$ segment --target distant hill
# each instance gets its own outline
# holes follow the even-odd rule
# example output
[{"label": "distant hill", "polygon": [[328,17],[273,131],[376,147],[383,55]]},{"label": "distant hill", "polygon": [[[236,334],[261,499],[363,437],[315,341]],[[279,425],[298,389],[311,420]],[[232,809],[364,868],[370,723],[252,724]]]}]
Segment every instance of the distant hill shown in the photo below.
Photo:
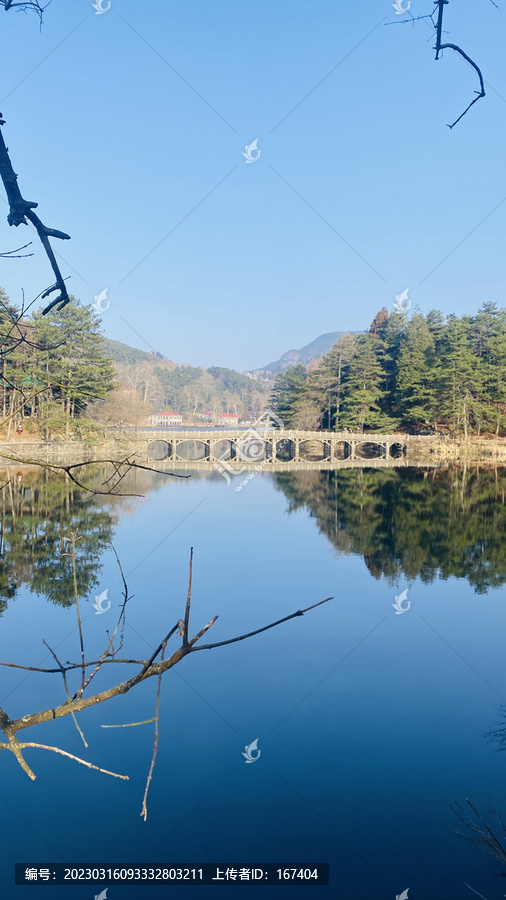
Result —
[{"label": "distant hill", "polygon": [[120,390],[112,397],[104,415],[114,418],[122,417],[134,421],[147,418],[151,413],[169,410],[180,414],[189,420],[201,414],[217,416],[224,413],[234,413],[244,417],[260,413],[265,405],[268,386],[260,383],[249,375],[225,367],[211,366],[207,368],[185,364],[179,365],[164,358],[161,353],[143,351],[121,342],[105,338],[105,348],[113,362]]},{"label": "distant hill", "polygon": [[279,359],[259,369],[251,371],[252,376],[259,376],[269,373],[275,374],[285,371],[289,368],[300,363],[306,365],[328,353],[334,345],[345,332],[340,331],[321,335],[310,343],[299,350],[292,349],[283,354]]},{"label": "distant hill", "polygon": [[149,359],[156,355],[132,347],[119,341],[109,339],[104,337],[106,351],[114,362],[121,363],[127,363],[132,364]]}]

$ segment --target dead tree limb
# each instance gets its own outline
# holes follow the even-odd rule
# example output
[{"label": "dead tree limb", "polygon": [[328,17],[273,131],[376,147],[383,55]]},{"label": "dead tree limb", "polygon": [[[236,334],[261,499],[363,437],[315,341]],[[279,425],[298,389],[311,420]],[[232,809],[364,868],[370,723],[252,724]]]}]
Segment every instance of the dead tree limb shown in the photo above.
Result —
[{"label": "dead tree limb", "polygon": [[[420,15],[415,17],[407,10],[402,10],[409,13],[409,18],[400,21],[385,23],[388,25],[397,24],[414,24],[418,21],[429,19],[435,31],[436,43],[434,49],[436,52],[435,59],[438,60],[442,51],[446,49],[451,49],[460,55],[475,71],[479,79],[480,91],[475,91],[476,95],[466,108],[454,122],[448,126],[451,130],[457,124],[475,103],[486,95],[483,76],[480,68],[462,48],[456,44],[449,42],[443,42],[443,25],[444,7],[449,4],[450,0],[434,0],[435,8],[432,13],[425,15]],[[495,2],[491,0],[495,7],[499,8]],[[437,21],[433,20],[437,12]]]},{"label": "dead tree limb", "polygon": [[480,86],[480,91],[474,91],[477,95],[469,104],[461,114],[452,124],[447,126],[451,129],[456,125],[476,102],[485,96],[484,79],[481,71],[478,65],[457,45],[453,43],[442,43],[442,35],[444,6],[449,5],[449,0],[435,0],[435,4],[438,8],[438,17],[436,27],[436,44],[434,48],[436,52],[435,60],[439,60],[439,54],[445,49],[451,49],[463,57],[474,69],[478,75]]},{"label": "dead tree limb", "polygon": [[[109,459],[103,459],[91,460],[65,466],[54,463],[43,462],[29,458],[6,453],[2,451],[0,457],[22,464],[39,467],[53,472],[63,478],[67,477],[80,488],[92,494],[108,496],[115,496],[142,497],[142,494],[119,494],[114,490],[118,482],[112,485],[110,490],[104,491],[86,485],[72,474],[73,469],[107,463],[116,466],[127,465],[129,470],[139,468],[155,473],[177,478],[191,478],[191,475],[185,475],[156,469],[133,462],[129,457],[122,462]],[[104,483],[108,483],[111,479],[107,479]],[[13,418],[15,413],[7,418]]]},{"label": "dead tree limb", "polygon": [[[64,678],[65,700],[58,706],[12,720],[0,706],[0,729],[8,741],[0,743],[0,749],[11,750],[23,770],[33,781],[36,776],[24,758],[22,751],[30,747],[45,749],[61,754],[95,770],[124,779],[128,777],[95,766],[59,748],[32,742],[21,742],[16,734],[30,727],[71,715],[83,740],[82,732],[77,725],[76,714],[118,696],[126,694],[138,684],[152,677],[158,678],[154,719],[131,723],[120,727],[132,727],[155,721],[155,735],[152,759],[148,774],[140,815],[147,819],[147,799],[159,745],[159,707],[162,676],[185,657],[199,649],[210,649],[243,640],[307,612],[329,601],[331,597],[293,613],[257,630],[223,641],[198,647],[194,646],[217,620],[216,615],[189,640],[188,633],[192,589],[193,548],[190,557],[189,581],[184,620],[179,619],[147,660],[115,658],[114,639],[120,628],[124,629],[126,605],[129,599],[128,587],[114,547],[123,583],[123,600],[117,624],[100,659],[91,662],[84,659],[84,644],[81,625],[79,629],[81,656],[80,662],[63,664],[44,640],[57,664],[57,668],[47,669],[2,662],[0,665],[45,673],[60,673]],[[136,665],[141,668],[135,675],[107,689],[85,697],[84,694],[92,679],[104,664],[109,663]],[[77,692],[71,698],[67,680],[67,673],[76,669],[81,670],[81,684]],[[166,660],[165,653],[168,642],[177,631],[182,640],[180,645]],[[94,669],[86,681],[84,675],[87,668],[93,665]],[[72,534],[73,558],[77,536]]]},{"label": "dead tree limb", "polygon": [[42,25],[42,18],[44,10],[50,4],[51,0],[43,7],[39,1],[40,0],[1,0],[3,6],[5,11],[12,9],[16,9],[19,11],[35,11],[38,15]]},{"label": "dead tree limb", "polygon": [[[159,740],[159,710],[161,686],[162,675],[160,674],[158,678],[154,722],[155,720],[155,732],[153,752],[152,758],[148,775],[140,814],[144,819],[145,822],[147,818],[147,798],[157,755]],[[166,644],[164,641],[161,654],[161,661],[163,662]]]},{"label": "dead tree limb", "polygon": [[[44,316],[55,306],[61,311],[70,301],[66,286],[49,239],[54,238],[69,240],[70,236],[64,232],[45,226],[39,217],[33,211],[39,203],[25,200],[20,191],[17,180],[1,130],[0,131],[0,175],[6,191],[9,208],[7,219],[9,225],[16,227],[22,224],[27,224],[27,220],[31,222],[35,228],[49,260],[56,279],[55,283],[42,293],[42,299],[46,298],[55,291],[59,291],[57,298],[47,305],[43,312]],[[0,126],[4,126],[5,122],[0,112]]]}]

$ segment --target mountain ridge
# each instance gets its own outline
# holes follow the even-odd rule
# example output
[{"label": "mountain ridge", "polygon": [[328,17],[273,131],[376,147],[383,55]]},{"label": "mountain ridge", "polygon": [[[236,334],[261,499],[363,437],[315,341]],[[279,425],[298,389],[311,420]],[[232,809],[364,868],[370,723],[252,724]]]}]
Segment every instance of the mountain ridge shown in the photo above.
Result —
[{"label": "mountain ridge", "polygon": [[274,375],[285,371],[292,366],[302,363],[306,366],[314,360],[318,359],[327,354],[339,339],[339,338],[347,332],[341,331],[322,334],[308,344],[299,349],[292,349],[287,351],[277,360],[262,367],[249,371],[252,376],[269,373]]}]

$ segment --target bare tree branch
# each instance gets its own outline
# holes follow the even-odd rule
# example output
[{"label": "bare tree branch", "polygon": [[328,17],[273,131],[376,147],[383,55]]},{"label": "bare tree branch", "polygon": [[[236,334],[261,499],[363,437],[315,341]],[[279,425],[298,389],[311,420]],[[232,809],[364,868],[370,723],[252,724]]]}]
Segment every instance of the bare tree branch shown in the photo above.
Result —
[{"label": "bare tree branch", "polygon": [[[179,478],[191,478],[191,475],[184,475],[177,473],[163,471],[144,466],[127,459],[123,463],[109,459],[90,460],[66,466],[54,463],[43,462],[25,457],[21,457],[3,452],[0,452],[0,457],[24,464],[43,468],[48,471],[52,471],[62,477],[67,477],[80,488],[93,494],[109,496],[109,495],[116,496],[142,497],[142,494],[134,494],[130,493],[126,494],[115,493],[114,489],[117,485],[117,483],[113,485],[109,491],[102,491],[96,488],[91,487],[83,483],[72,474],[72,469],[106,463],[113,465],[127,465],[129,470],[137,468],[143,469],[158,474]],[[15,412],[3,421],[6,421],[15,416]],[[47,391],[47,387],[43,389]]]},{"label": "bare tree branch", "polygon": [[182,629],[183,635],[183,642],[184,646],[188,646],[188,632],[190,608],[191,604],[192,580],[193,554],[193,546],[190,553],[189,574],[189,579],[184,621]]},{"label": "bare tree branch", "polygon": [[[0,749],[10,750],[16,757],[21,767],[33,781],[36,776],[24,758],[22,751],[29,747],[46,749],[61,754],[95,770],[124,779],[127,777],[95,766],[59,748],[30,742],[20,742],[16,732],[71,714],[84,742],[84,738],[76,722],[75,714],[119,695],[128,693],[134,686],[156,675],[158,679],[154,719],[127,724],[120,727],[133,727],[155,720],[155,735],[153,753],[142,804],[141,815],[147,819],[147,797],[153,773],[159,742],[159,706],[162,675],[196,649],[210,649],[247,638],[280,624],[296,616],[300,616],[309,610],[328,602],[329,598],[274,622],[262,628],[235,638],[202,647],[194,647],[196,643],[216,621],[216,615],[189,641],[188,628],[191,598],[193,549],[190,558],[189,583],[184,623],[181,619],[170,630],[148,660],[114,659],[113,641],[120,625],[124,626],[126,604],[130,598],[126,581],[119,560],[115,551],[123,582],[124,598],[117,625],[99,661],[87,662],[84,657],[84,643],[78,610],[78,621],[80,628],[81,662],[64,665],[44,640],[57,664],[57,669],[44,669],[10,663],[0,663],[2,665],[33,671],[59,673],[63,676],[66,700],[58,706],[12,720],[0,706],[0,727],[7,739],[7,743],[0,743]],[[98,670],[107,662],[134,664],[140,666],[140,671],[132,677],[108,689],[87,697],[83,696],[85,690]],[[66,675],[73,669],[81,669],[81,686],[74,697],[70,697]],[[169,640],[178,629],[182,639],[181,646],[166,660],[165,651]],[[92,664],[95,668],[86,682],[84,676],[85,669]],[[75,544],[78,536],[72,533],[72,558],[75,559]],[[161,653],[159,663],[155,661]]]},{"label": "bare tree branch", "polygon": [[211,649],[240,641],[260,633],[278,625],[295,617],[304,615],[308,611],[321,605],[334,598],[332,596],[325,599],[302,610],[299,610],[287,616],[268,625],[249,633],[224,641],[211,644],[203,645],[193,648],[194,651],[198,650]]},{"label": "bare tree branch", "polygon": [[45,6],[42,6],[39,0],[0,0],[3,5],[5,11],[16,8],[19,11],[35,11],[39,17],[41,27],[42,25],[43,17],[43,13],[52,0],[48,0]]},{"label": "bare tree branch", "polygon": [[[18,743],[19,748],[22,749],[29,747],[45,749],[67,757],[91,769],[125,780],[129,780],[129,776],[118,774],[94,765],[74,755],[59,748],[32,742]],[[0,743],[0,749],[11,749],[10,744]],[[35,780],[36,777],[32,772],[31,779]]]},{"label": "bare tree branch", "polygon": [[[7,148],[4,141],[2,132],[0,129],[0,173],[7,195],[10,210],[7,219],[9,225],[17,227],[21,224],[27,224],[27,220],[33,224],[50,262],[56,279],[56,283],[42,293],[43,300],[58,289],[59,295],[42,311],[45,316],[55,305],[61,311],[70,301],[65,283],[49,240],[50,237],[69,241],[70,236],[64,232],[45,226],[41,220],[33,211],[39,203],[25,200],[22,196],[17,181],[17,176],[13,169]],[[0,112],[0,126],[4,125],[5,121]]]},{"label": "bare tree branch", "polygon": [[[162,675],[160,674],[158,678],[155,712],[155,732],[153,752],[150,768],[148,774],[140,815],[144,818],[145,822],[147,818],[147,798],[157,754],[159,741],[159,709]],[[162,648],[161,661],[163,662],[166,645],[165,641]]]},{"label": "bare tree branch", "polygon": [[[456,44],[448,42],[443,42],[442,38],[443,34],[443,25],[444,7],[449,4],[449,0],[434,0],[436,9],[430,14],[417,16],[415,17],[407,10],[409,17],[400,21],[386,23],[387,25],[398,24],[410,24],[414,25],[416,21],[429,19],[434,27],[436,34],[436,44],[434,48],[436,52],[435,59],[438,60],[441,52],[446,49],[451,49],[461,56],[468,62],[478,75],[480,90],[475,92],[477,96],[473,99],[462,113],[453,123],[447,126],[451,129],[457,124],[475,103],[486,95],[484,85],[484,81],[482,73],[478,65]],[[498,7],[494,0],[491,0],[494,6]],[[434,18],[437,11],[437,20],[435,23]]]},{"label": "bare tree branch", "polygon": [[480,85],[480,91],[475,92],[477,95],[471,102],[464,111],[452,124],[447,126],[451,129],[455,126],[478,100],[485,97],[484,80],[480,69],[476,63],[457,45],[453,43],[442,43],[442,31],[444,6],[449,4],[449,0],[434,0],[438,9],[438,17],[436,27],[436,45],[434,48],[436,51],[435,59],[438,60],[440,52],[445,49],[451,49],[461,55],[474,69],[478,74]]}]

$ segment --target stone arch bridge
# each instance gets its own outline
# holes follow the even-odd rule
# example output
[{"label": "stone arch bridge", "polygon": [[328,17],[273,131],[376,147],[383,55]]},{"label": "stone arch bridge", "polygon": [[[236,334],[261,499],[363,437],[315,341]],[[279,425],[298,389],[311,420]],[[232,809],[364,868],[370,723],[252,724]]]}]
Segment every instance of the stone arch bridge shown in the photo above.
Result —
[{"label": "stone arch bridge", "polygon": [[147,458],[152,461],[193,462],[214,464],[225,462],[232,465],[273,465],[277,463],[320,462],[375,460],[394,461],[406,456],[410,447],[420,446],[420,442],[435,440],[430,438],[400,434],[365,434],[342,432],[272,430],[260,431],[251,428],[242,430],[170,431],[150,432],[144,439]]}]

